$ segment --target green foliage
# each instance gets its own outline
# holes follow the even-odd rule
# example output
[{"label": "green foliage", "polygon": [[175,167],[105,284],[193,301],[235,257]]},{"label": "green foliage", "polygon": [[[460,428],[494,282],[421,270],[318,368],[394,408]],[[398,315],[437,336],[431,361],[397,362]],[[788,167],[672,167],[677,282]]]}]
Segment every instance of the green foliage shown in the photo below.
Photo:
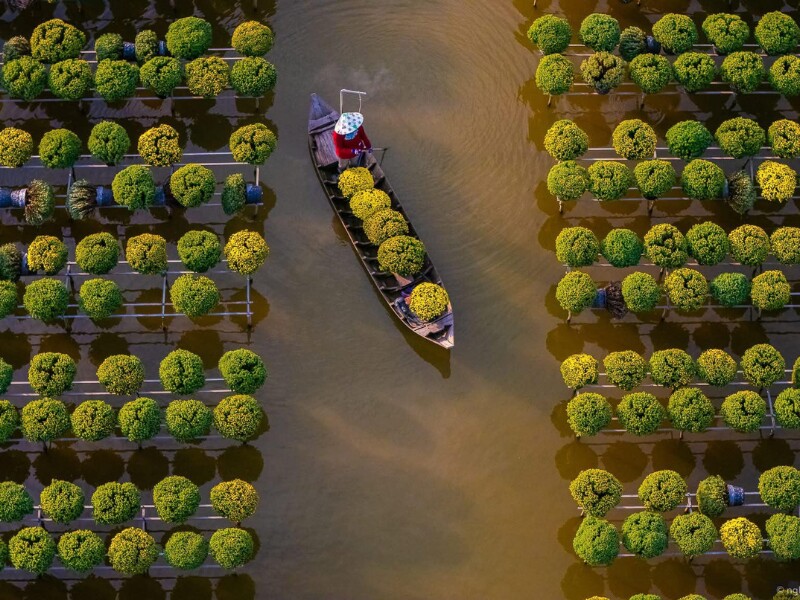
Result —
[{"label": "green foliage", "polygon": [[763,540],[760,528],[754,523],[748,519],[743,517],[739,517],[726,521],[720,528],[720,536],[725,549],[731,557],[743,559],[753,558],[759,554],[763,547]]},{"label": "green foliage", "polygon": [[222,250],[218,236],[212,232],[203,230],[190,230],[179,239],[177,246],[179,257],[187,269],[197,272],[206,272],[219,262]]},{"label": "green foliage", "polygon": [[777,559],[783,561],[795,560],[800,558],[800,520],[797,516],[781,514],[776,514],[769,517],[766,522],[765,527],[766,532],[770,549],[774,552]]},{"label": "green foliage", "polygon": [[243,565],[251,560],[255,551],[254,542],[249,532],[238,528],[224,528],[216,531],[211,535],[209,546],[210,552],[215,561],[225,569],[233,569]]},{"label": "green foliage", "polygon": [[624,80],[627,64],[622,58],[607,52],[597,52],[583,60],[580,66],[581,74],[586,84],[595,89],[595,91],[601,94],[607,93],[619,85]]},{"label": "green foliage", "polygon": [[69,429],[70,419],[66,407],[62,401],[46,398],[29,402],[21,409],[21,430],[24,437],[30,442],[49,442],[61,436]]},{"label": "green foliage", "polygon": [[571,120],[563,119],[555,122],[548,130],[544,139],[544,146],[546,151],[555,159],[560,161],[565,160],[573,160],[583,155],[588,150],[589,144],[589,138],[585,131]]},{"label": "green foliage", "polygon": [[757,344],[747,349],[742,357],[741,364],[745,379],[756,387],[768,387],[777,381],[782,380],[784,376],[786,365],[784,358],[778,350],[769,344]]},{"label": "green foliage", "polygon": [[781,158],[792,159],[800,156],[800,124],[788,119],[782,119],[776,121],[771,124],[767,131],[767,137],[768,143],[775,155]]},{"label": "green foliage", "polygon": [[774,409],[776,420],[780,426],[789,429],[800,429],[800,390],[793,388],[787,388],[780,392],[774,402]]},{"label": "green foliage", "polygon": [[598,161],[592,163],[588,169],[589,181],[589,189],[596,198],[603,201],[611,201],[616,200],[624,196],[632,183],[632,175],[630,170],[626,165],[621,162],[613,161]]},{"label": "green foliage", "polygon": [[264,383],[268,375],[267,370],[262,359],[253,351],[243,348],[229,351],[223,354],[218,363],[218,367],[227,385],[236,393],[249,394],[260,388]]},{"label": "green foliage", "polygon": [[84,510],[85,495],[82,489],[77,485],[68,481],[53,479],[49,485],[44,487],[40,495],[40,503],[43,513],[57,523],[67,524],[80,517]]},{"label": "green foliage", "polygon": [[43,180],[32,180],[26,189],[26,195],[24,211],[25,220],[28,225],[39,226],[47,220],[51,218],[54,212],[55,204],[55,198],[52,186]]},{"label": "green foliage", "polygon": [[593,304],[597,295],[597,285],[587,273],[573,271],[566,274],[559,282],[556,289],[556,298],[560,306],[565,310],[576,314],[589,307]]},{"label": "green foliage", "polygon": [[88,441],[99,441],[113,434],[116,426],[117,418],[114,409],[106,402],[99,400],[89,400],[78,404],[71,416],[71,427],[76,437]]},{"label": "green foliage", "polygon": [[37,60],[29,56],[23,56],[5,63],[2,69],[2,84],[12,98],[18,98],[25,101],[31,101],[38,97],[44,89],[47,83],[47,73],[45,67]]},{"label": "green foliage", "polygon": [[620,268],[625,267],[634,266],[638,264],[644,250],[644,246],[642,241],[636,233],[628,229],[621,228],[611,230],[603,240],[600,249],[603,256],[612,266]]},{"label": "green foliage", "polygon": [[80,59],[68,59],[54,64],[51,68],[48,75],[48,85],[55,96],[67,100],[78,100],[85,96],[87,92],[91,87],[93,82],[93,75],[88,62]]},{"label": "green foliage", "polygon": [[716,77],[717,71],[717,66],[712,57],[705,53],[693,52],[687,52],[677,57],[672,66],[674,75],[677,82],[689,93],[695,93],[709,88]]},{"label": "green foliage", "polygon": [[744,274],[735,272],[721,273],[710,282],[710,290],[714,299],[719,302],[722,306],[731,307],[744,304],[750,294],[750,282]]},{"label": "green foliage", "polygon": [[181,160],[182,152],[178,133],[171,125],[162,124],[145,131],[138,139],[138,152],[146,164],[153,166],[169,166]]},{"label": "green foliage", "polygon": [[688,489],[686,483],[679,473],[672,470],[660,470],[652,473],[644,479],[638,490],[638,497],[645,507],[653,511],[666,512],[673,510],[685,499]]},{"label": "green foliage", "polygon": [[773,89],[785,96],[790,97],[800,94],[800,59],[795,55],[785,55],[777,58],[770,68],[767,74],[769,82]]},{"label": "green foliage", "polygon": [[12,481],[0,482],[0,522],[12,522],[22,520],[26,515],[33,513],[33,500],[23,485]]},{"label": "green foliage", "polygon": [[691,50],[692,46],[697,42],[698,36],[698,31],[691,17],[683,14],[668,13],[661,17],[653,26],[652,31],[655,38],[663,47],[668,53],[679,54]]},{"label": "green foliage", "polygon": [[727,13],[718,13],[708,15],[703,22],[701,28],[706,36],[720,54],[727,54],[741,49],[750,36],[750,29],[746,22],[738,15]]},{"label": "green foliage", "polygon": [[754,183],[748,174],[743,171],[738,171],[728,175],[729,193],[727,200],[729,204],[734,211],[741,215],[745,214],[754,205],[756,198],[756,191]]},{"label": "green foliage", "polygon": [[771,507],[784,512],[794,511],[800,504],[800,472],[794,466],[776,466],[762,473],[759,479],[758,488],[762,501]]},{"label": "green foliage", "polygon": [[800,38],[800,28],[791,16],[780,11],[773,11],[763,15],[756,25],[754,33],[756,41],[766,54],[771,55],[787,54],[794,52]]},{"label": "green foliage", "polygon": [[230,82],[230,69],[227,63],[221,57],[214,56],[197,58],[186,64],[185,69],[186,83],[191,94],[205,98],[214,98],[227,88]]},{"label": "green foliage", "polygon": [[603,363],[607,378],[610,383],[624,390],[628,391],[638,386],[644,379],[647,373],[647,363],[641,355],[631,350],[623,351],[611,352],[604,358]]},{"label": "green foliage", "polygon": [[235,29],[231,39],[232,46],[236,51],[245,56],[261,56],[265,54],[272,48],[274,41],[274,35],[271,29],[266,25],[253,20],[240,23]]},{"label": "green foliage", "polygon": [[655,383],[674,390],[689,384],[696,374],[696,368],[694,362],[687,352],[676,348],[654,351],[649,360],[649,369],[651,378]]},{"label": "green foliage", "polygon": [[152,90],[155,94],[161,98],[166,98],[172,95],[175,88],[180,85],[183,80],[184,72],[183,67],[178,59],[173,57],[159,56],[155,56],[147,61],[141,66],[139,75],[142,85]]},{"label": "green foliage", "polygon": [[93,518],[97,524],[106,525],[117,525],[130,520],[138,513],[141,503],[141,496],[139,490],[133,483],[127,482],[122,483],[116,482],[108,482],[97,487],[91,497],[91,502],[93,509]]},{"label": "green foliage", "polygon": [[390,208],[391,204],[391,200],[388,194],[381,190],[372,188],[359,191],[352,195],[349,202],[350,209],[355,217],[361,220],[365,219],[373,213],[382,209]]},{"label": "green foliage", "polygon": [[581,393],[574,396],[569,402],[567,406],[568,423],[577,437],[590,437],[596,434],[610,423],[612,416],[612,408],[608,400],[599,394],[593,393]]},{"label": "green foliage", "polygon": [[53,279],[40,279],[29,284],[25,289],[23,300],[23,305],[31,317],[47,322],[51,322],[65,314],[68,307],[69,297],[68,291],[61,281]]},{"label": "green foliage", "polygon": [[169,291],[170,299],[176,311],[191,317],[197,317],[205,315],[212,311],[220,303],[220,295],[217,287],[213,280],[205,276],[190,274],[185,274],[176,278]]},{"label": "green foliage", "polygon": [[779,310],[789,303],[791,296],[791,287],[782,271],[773,270],[766,271],[753,278],[750,293],[753,305],[760,310]]},{"label": "green foliage", "polygon": [[644,252],[655,265],[664,268],[673,268],[680,267],[688,261],[688,243],[683,234],[673,225],[666,223],[662,223],[654,226],[648,231],[644,238]]},{"label": "green foliage", "polygon": [[673,74],[673,70],[668,60],[661,55],[649,54],[640,54],[630,60],[629,69],[630,79],[646,94],[654,94],[659,92],[665,88],[671,81]]},{"label": "green foliage", "polygon": [[719,476],[714,475],[703,479],[698,485],[696,497],[699,509],[701,513],[709,517],[718,517],[723,513],[728,504],[727,487],[725,481]]},{"label": "green foliage", "polygon": [[169,180],[170,191],[177,202],[185,207],[196,207],[209,201],[213,195],[216,185],[214,173],[208,168],[199,164],[187,164],[173,172]]},{"label": "green foliage", "polygon": [[205,383],[204,367],[201,359],[198,355],[186,350],[179,349],[169,353],[160,363],[159,374],[162,385],[168,391],[183,395],[192,393],[203,387]]},{"label": "green foliage", "polygon": [[340,191],[345,198],[351,198],[359,192],[370,190],[374,188],[374,181],[372,175],[369,170],[363,167],[355,167],[346,170],[340,174],[338,182],[338,187]]},{"label": "green foliage", "polygon": [[113,281],[101,278],[97,278],[84,281],[79,290],[79,308],[90,317],[93,321],[105,319],[114,314],[123,304],[123,298],[119,286]]},{"label": "green foliage", "polygon": [[221,196],[221,201],[224,213],[229,216],[237,213],[245,206],[247,198],[246,196],[247,186],[243,176],[240,172],[226,176]]},{"label": "green foliage", "polygon": [[140,443],[153,437],[159,432],[161,421],[161,410],[154,399],[143,397],[139,397],[123,405],[118,414],[118,420],[121,432],[130,441]]},{"label": "green foliage", "polygon": [[257,401],[253,397],[246,395],[235,395],[224,398],[214,409],[213,414],[214,426],[223,437],[244,442],[253,437],[258,431],[265,416]]},{"label": "green foliage", "polygon": [[136,60],[140,65],[155,57],[158,53],[158,36],[154,31],[146,29],[137,32],[134,42]]},{"label": "green foliage", "polygon": [[112,183],[112,190],[115,202],[132,210],[149,208],[155,202],[156,187],[149,167],[142,165],[131,165],[118,172],[115,176]]},{"label": "green foliage", "polygon": [[31,388],[37,393],[44,396],[59,396],[68,390],[72,389],[72,384],[77,371],[75,361],[67,354],[51,352],[36,354],[31,360],[28,375],[28,380]]},{"label": "green foliage", "polygon": [[130,267],[137,272],[145,274],[160,274],[167,270],[166,240],[162,236],[146,233],[129,238],[126,247],[125,255]]},{"label": "green foliage", "polygon": [[153,501],[160,519],[167,523],[183,523],[196,512],[200,502],[200,493],[197,485],[184,476],[169,476],[157,483],[153,488]]},{"label": "green foliage", "polygon": [[617,406],[617,414],[622,425],[628,432],[638,436],[645,436],[654,433],[660,426],[666,415],[665,409],[655,396],[644,391],[625,395]]},{"label": "green foliage", "polygon": [[754,91],[764,79],[766,74],[763,61],[760,55],[754,52],[749,52],[741,51],[732,53],[724,59],[720,70],[723,81],[728,83],[733,90],[738,93],[746,93]]},{"label": "green foliage", "polygon": [[78,266],[88,273],[98,275],[107,273],[116,266],[119,256],[119,246],[115,237],[108,233],[102,232],[85,236],[76,246],[76,261]]},{"label": "green foliage", "polygon": [[364,220],[363,225],[363,229],[365,234],[371,243],[378,246],[391,237],[406,235],[409,233],[409,229],[408,224],[401,213],[388,208],[377,210]]},{"label": "green foliage", "polygon": [[582,353],[580,354],[574,354],[566,358],[561,364],[560,368],[561,374],[565,384],[571,389],[576,390],[588,385],[597,383],[599,373],[597,360],[589,354]]},{"label": "green foliage", "polygon": [[95,74],[95,86],[97,91],[106,101],[111,103],[120,101],[134,96],[139,78],[139,67],[123,60],[111,60],[107,59],[99,61]]},{"label": "green foliage", "polygon": [[8,541],[8,550],[11,563],[14,567],[38,575],[45,573],[51,565],[56,553],[56,545],[49,533],[43,527],[25,527],[18,532]]},{"label": "green foliage", "polygon": [[703,352],[698,358],[696,363],[697,369],[697,373],[701,380],[713,386],[722,387],[727,385],[734,380],[737,372],[737,363],[729,354],[719,349],[710,349]]},{"label": "green foliage", "polygon": [[95,41],[94,46],[97,60],[100,61],[107,59],[116,60],[122,59],[123,54],[124,42],[121,35],[114,33],[101,34]]},{"label": "green foliage", "polygon": [[33,58],[50,64],[67,59],[78,57],[86,42],[86,34],[70,24],[60,19],[52,19],[35,26],[30,40],[31,50]]},{"label": "green foliage", "polygon": [[577,505],[588,515],[596,517],[602,517],[619,504],[623,488],[619,480],[608,471],[600,469],[589,469],[581,471],[569,486],[570,492]]},{"label": "green foliage", "polygon": [[108,165],[114,165],[121,161],[124,156],[128,151],[131,143],[128,134],[122,126],[114,122],[108,121],[102,121],[92,128],[88,142],[88,148],[93,157],[102,162]]},{"label": "green foliage", "polygon": [[689,198],[701,200],[712,200],[722,197],[725,184],[725,174],[721,167],[714,163],[701,159],[694,159],[685,166],[681,176],[681,181],[683,190]]},{"label": "green foliage", "polygon": [[177,58],[190,60],[200,56],[209,49],[212,39],[212,28],[210,23],[203,19],[195,17],[184,17],[173,21],[169,26],[165,37],[167,48],[170,54]]},{"label": "green foliage", "polygon": [[[15,407],[7,400],[0,400],[0,443],[8,441],[14,433],[19,425],[20,421],[19,413]],[[10,374],[8,380],[10,384]]]},{"label": "green foliage", "polygon": [[748,266],[756,266],[761,264],[768,256],[770,249],[770,241],[769,237],[763,229],[754,225],[742,225],[730,232],[728,236],[730,244],[731,254],[734,260]]},{"label": "green foliage", "polygon": [[277,71],[274,65],[261,57],[246,57],[233,63],[230,73],[230,81],[233,88],[239,95],[259,97],[274,89],[277,79]]},{"label": "green foliage", "polygon": [[105,556],[105,544],[100,536],[89,530],[79,530],[62,533],[57,545],[58,556],[65,567],[80,573],[90,572],[94,567],[102,564]]},{"label": "green foliage", "polygon": [[553,166],[550,170],[547,177],[547,187],[549,192],[560,200],[565,201],[574,200],[580,197],[589,187],[590,183],[588,171],[574,161],[565,161]]},{"label": "green foliage", "polygon": [[619,45],[619,52],[623,59],[630,61],[639,56],[647,52],[647,35],[645,31],[638,27],[634,26],[630,26],[621,31]]},{"label": "green foliage", "polygon": [[73,132],[66,129],[55,129],[45,133],[42,138],[39,145],[39,150],[40,158],[45,167],[57,169],[71,167],[77,160],[80,155],[81,149],[81,142],[79,137]]},{"label": "green foliage", "polygon": [[[403,277],[409,277],[415,275],[421,271],[424,264],[426,254],[424,244],[419,240],[409,236],[397,236],[384,241],[379,248],[377,255],[379,267],[382,271],[394,273]],[[234,240],[233,235],[226,245],[226,256],[229,261],[229,268],[235,270],[231,263],[235,265],[236,261],[232,261],[233,251],[229,253],[228,248],[232,246]]]},{"label": "green foliage", "polygon": [[632,553],[643,558],[653,558],[663,554],[667,547],[668,542],[667,525],[663,516],[657,513],[646,511],[632,513],[624,521],[622,527],[622,541],[625,547]]},{"label": "green foliage", "polygon": [[175,400],[169,403],[166,410],[165,418],[168,430],[175,439],[182,442],[190,442],[208,434],[212,421],[212,411],[198,400],[191,400]]},{"label": "green foliage", "polygon": [[572,29],[567,19],[550,14],[546,14],[534,20],[527,32],[527,35],[531,42],[541,50],[545,55],[562,53],[568,47],[572,34]]},{"label": "green foliage", "polygon": [[[277,147],[277,137],[264,123],[255,123],[241,127],[233,132],[229,139],[229,146],[234,160],[254,165],[261,165],[270,157]],[[343,194],[348,198],[358,191],[375,187],[371,175],[368,170],[362,167],[349,169],[340,175],[339,187]],[[347,182],[353,178],[357,184],[349,188],[343,188],[343,182]],[[366,175],[369,175],[369,182],[366,181]]]},{"label": "green foliage", "polygon": [[108,557],[112,568],[120,573],[130,575],[145,574],[156,560],[159,554],[159,548],[152,536],[141,529],[135,527],[131,527],[122,530],[113,537],[108,549]]},{"label": "green foliage", "polygon": [[748,390],[735,393],[726,397],[721,406],[720,413],[725,424],[740,433],[749,433],[758,430],[762,423],[767,411],[767,405],[763,398],[756,392]]},{"label": "green foliage", "polygon": [[550,95],[560,95],[566,93],[572,86],[574,79],[574,68],[572,62],[565,57],[558,54],[551,54],[544,57],[540,60],[535,73],[535,82],[537,87],[543,94]]},{"label": "green foliage", "polygon": [[5,63],[23,56],[32,54],[29,40],[23,36],[13,36],[4,42],[2,49],[2,58]]},{"label": "green foliage", "polygon": [[212,487],[210,493],[210,498],[212,506],[215,512],[235,523],[239,523],[256,512],[259,501],[259,496],[256,490],[251,484],[240,479],[222,482]]},{"label": "green foliage", "polygon": [[29,246],[27,254],[28,268],[34,272],[40,272],[46,275],[53,275],[57,273],[66,265],[68,256],[66,245],[60,240],[54,236],[40,235],[35,238]]},{"label": "green foliage", "polygon": [[715,265],[721,262],[725,257],[729,250],[729,240],[724,230],[718,225],[710,221],[707,221],[702,223],[692,226],[686,235],[686,239],[688,243],[688,250],[690,255],[695,258],[700,265]]},{"label": "green foliage", "polygon": [[702,123],[692,120],[678,122],[669,129],[666,134],[666,140],[670,153],[684,160],[689,161],[702,155],[709,146],[713,143],[714,139],[711,133]]},{"label": "green foliage", "polygon": [[582,22],[579,31],[579,38],[582,44],[595,51],[605,51],[610,52],[614,50],[618,43],[620,38],[620,27],[618,21],[614,18],[606,14],[598,13],[592,13],[585,18]]},{"label": "green foliage", "polygon": [[190,531],[178,531],[171,534],[164,547],[164,555],[169,565],[177,569],[188,570],[197,568],[202,565],[208,555],[209,547],[208,543],[201,534]]},{"label": "green foliage", "polygon": [[674,168],[669,161],[653,159],[640,162],[634,168],[633,172],[634,176],[634,180],[644,198],[650,200],[654,200],[664,195],[671,190],[677,180],[677,174]]},{"label": "green foliage", "polygon": [[411,312],[423,322],[431,322],[448,312],[449,305],[449,297],[445,289],[439,285],[427,282],[423,282],[415,286],[410,295],[408,302],[408,306]]},{"label": "green foliage", "polygon": [[591,566],[601,566],[611,564],[619,553],[619,535],[614,525],[607,521],[593,516],[588,516],[581,523],[573,540],[573,548],[577,556],[587,564]]},{"label": "green foliage", "polygon": [[652,126],[638,119],[622,120],[614,131],[612,137],[613,146],[618,155],[623,158],[632,160],[653,158],[657,143],[657,138]]},{"label": "green foliage", "polygon": [[[224,248],[224,253],[230,270],[243,275],[250,275],[256,272],[264,263],[269,254],[269,247],[263,237],[255,231],[243,230],[230,236]],[[397,236],[383,242],[379,248],[378,257],[380,262],[381,250],[385,245],[387,255],[395,266],[409,269],[416,273],[421,267],[424,260],[424,247],[420,241],[408,236]],[[395,272],[403,274],[400,270]],[[393,257],[392,253],[398,254]]]},{"label": "green foliage", "polygon": [[754,156],[759,153],[766,140],[766,132],[755,120],[741,117],[736,117],[725,121],[718,127],[715,133],[715,137],[722,151],[735,158]]},{"label": "green foliage", "polygon": [[8,167],[20,167],[31,158],[34,150],[34,143],[31,134],[24,130],[12,127],[6,127],[0,131],[0,165]]},{"label": "green foliage", "polygon": [[682,553],[686,556],[691,557],[697,556],[709,551],[717,538],[718,532],[712,520],[699,512],[686,513],[675,517],[670,526],[670,536],[674,539]]},{"label": "green foliage", "polygon": [[600,249],[600,243],[595,235],[590,229],[583,227],[569,227],[562,230],[556,238],[556,255],[558,260],[570,267],[580,267],[592,265],[597,259]]},{"label": "green foliage", "polygon": [[22,259],[22,254],[18,248],[12,243],[0,245],[0,281],[5,282],[16,282],[19,278],[21,273]]},{"label": "green foliage", "polygon": [[764,199],[769,201],[781,203],[786,202],[793,197],[797,184],[797,174],[792,168],[787,165],[773,161],[764,161],[759,166],[756,172],[756,180],[761,189],[761,194]]},{"label": "green foliage", "polygon": [[634,272],[623,279],[621,288],[622,294],[626,306],[632,313],[641,313],[653,310],[656,306],[661,297],[662,293],[661,288],[655,279],[650,274],[642,272]]}]

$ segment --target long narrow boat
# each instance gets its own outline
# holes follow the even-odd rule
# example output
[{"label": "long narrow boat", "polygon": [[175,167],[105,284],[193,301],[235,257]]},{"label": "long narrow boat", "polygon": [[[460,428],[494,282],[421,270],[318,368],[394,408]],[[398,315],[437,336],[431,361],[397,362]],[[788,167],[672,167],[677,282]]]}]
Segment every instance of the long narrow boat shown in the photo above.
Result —
[{"label": "long narrow boat", "polygon": [[[375,286],[396,317],[414,333],[444,348],[452,348],[454,344],[454,326],[452,309],[434,321],[422,323],[408,308],[406,300],[414,287],[420,283],[429,282],[443,286],[442,279],[427,255],[422,271],[410,282],[401,282],[392,274],[380,270],[377,258],[377,246],[369,242],[363,230],[361,221],[350,212],[348,200],[342,196],[338,188],[338,164],[334,149],[332,133],[340,114],[316,94],[312,93],[308,129],[310,155],[319,179],[331,205],[346,231],[355,251]],[[372,173],[376,188],[386,192],[391,199],[391,208],[401,213],[409,224],[409,235],[418,237],[408,216],[374,156],[370,153],[366,158],[364,165]]]}]

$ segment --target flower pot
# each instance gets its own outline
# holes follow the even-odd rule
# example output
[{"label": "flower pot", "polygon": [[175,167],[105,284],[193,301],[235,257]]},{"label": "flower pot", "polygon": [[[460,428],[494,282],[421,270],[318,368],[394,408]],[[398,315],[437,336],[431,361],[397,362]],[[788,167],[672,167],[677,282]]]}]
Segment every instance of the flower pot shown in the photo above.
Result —
[{"label": "flower pot", "polygon": [[592,306],[594,308],[606,308],[607,293],[605,288],[598,288],[596,296]]},{"label": "flower pot", "polygon": [[405,277],[395,273],[391,273],[400,286],[406,286],[412,283],[413,279]]},{"label": "flower pot", "polygon": [[164,190],[164,186],[157,186],[154,199],[153,206],[164,206],[166,201],[165,191]]},{"label": "flower pot", "polygon": [[594,89],[596,94],[602,95],[606,95],[611,91],[608,89],[595,87]]},{"label": "flower pot", "polygon": [[160,40],[157,47],[158,56],[170,56],[170,54],[167,48],[166,42],[164,40]]},{"label": "flower pot", "polygon": [[122,57],[125,60],[131,61],[136,59],[135,44],[130,42],[123,42],[123,46]]},{"label": "flower pot", "polygon": [[246,189],[246,204],[261,204],[263,196],[263,191],[260,185],[252,184],[247,184]]},{"label": "flower pot", "polygon": [[23,251],[22,255],[22,259],[20,267],[20,275],[23,276],[35,275],[37,273],[30,269],[28,263],[28,253]]},{"label": "flower pot", "polygon": [[744,504],[745,496],[744,488],[727,484],[726,487],[727,488],[728,506],[740,506]]},{"label": "flower pot", "polygon": [[728,179],[726,178],[724,182],[722,196],[724,198],[729,198],[730,196],[730,187]]},{"label": "flower pot", "polygon": [[660,43],[656,41],[652,35],[648,35],[645,39],[645,47],[648,53],[655,54],[659,54],[662,48]]},{"label": "flower pot", "polygon": [[24,188],[18,190],[8,187],[0,187],[0,208],[9,208],[13,207],[20,208],[24,207],[25,203],[26,189]]},{"label": "flower pot", "polygon": [[106,206],[110,206],[114,204],[114,199],[112,191],[110,188],[103,186],[97,186],[95,190],[96,198],[96,203],[98,207]]}]

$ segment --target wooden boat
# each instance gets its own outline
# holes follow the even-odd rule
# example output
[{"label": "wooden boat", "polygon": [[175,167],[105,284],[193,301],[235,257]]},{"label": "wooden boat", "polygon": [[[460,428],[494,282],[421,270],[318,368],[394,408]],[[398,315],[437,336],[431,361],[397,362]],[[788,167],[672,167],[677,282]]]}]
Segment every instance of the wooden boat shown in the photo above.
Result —
[{"label": "wooden boat", "polygon": [[[430,282],[443,286],[442,279],[427,255],[422,271],[412,280],[404,280],[380,269],[377,258],[377,247],[369,241],[364,233],[361,222],[350,210],[348,200],[342,196],[338,188],[338,162],[334,150],[332,134],[340,114],[316,94],[312,93],[308,129],[310,155],[319,179],[331,205],[346,231],[354,249],[375,286],[396,317],[414,333],[444,348],[452,348],[454,344],[454,327],[452,307],[442,316],[430,322],[421,322],[408,308],[406,299],[416,285],[423,282]],[[391,199],[391,208],[401,213],[409,224],[409,235],[418,237],[411,222],[373,154],[367,154],[363,165],[371,171],[376,188],[386,192]]]}]

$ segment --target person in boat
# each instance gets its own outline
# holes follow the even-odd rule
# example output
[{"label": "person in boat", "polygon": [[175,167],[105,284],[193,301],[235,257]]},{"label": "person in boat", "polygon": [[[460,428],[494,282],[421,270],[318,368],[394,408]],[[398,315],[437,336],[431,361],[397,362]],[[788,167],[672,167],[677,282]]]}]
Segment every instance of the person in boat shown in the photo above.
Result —
[{"label": "person in boat", "polygon": [[341,115],[334,129],[333,138],[335,152],[338,158],[339,170],[341,172],[350,167],[359,166],[363,153],[372,153],[372,145],[363,127],[364,116],[358,112],[349,112]]}]

